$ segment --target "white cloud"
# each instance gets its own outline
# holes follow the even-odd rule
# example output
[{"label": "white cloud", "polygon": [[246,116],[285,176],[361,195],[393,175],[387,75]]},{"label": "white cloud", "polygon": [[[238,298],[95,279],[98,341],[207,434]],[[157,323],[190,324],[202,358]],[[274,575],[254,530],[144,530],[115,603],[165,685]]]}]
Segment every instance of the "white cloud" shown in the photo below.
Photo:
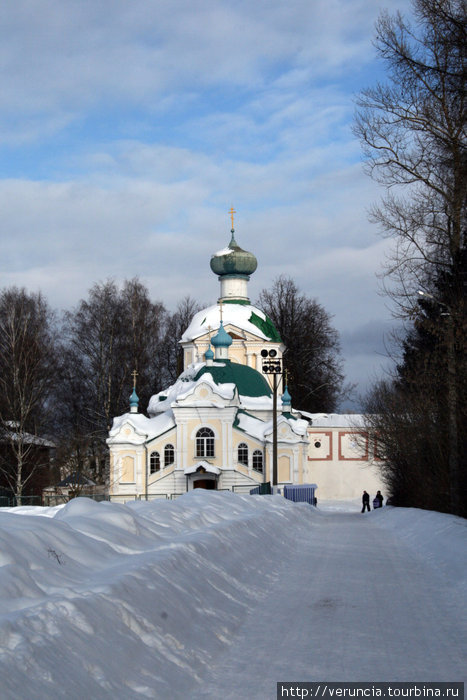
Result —
[{"label": "white cloud", "polygon": [[0,28],[2,115],[0,119],[0,164],[4,178],[0,183],[2,257],[0,261],[1,286],[14,283],[43,291],[57,308],[70,307],[83,297],[94,282],[112,277],[118,280],[139,275],[154,296],[172,307],[187,293],[206,303],[218,298],[218,282],[209,269],[210,254],[228,242],[230,225],[226,211],[234,203],[239,244],[257,254],[259,266],[249,285],[252,300],[281,273],[292,275],[304,292],[318,299],[334,315],[337,328],[343,332],[370,320],[388,318],[383,299],[377,296],[375,275],[385,247],[367,221],[365,210],[380,193],[361,171],[359,148],[349,129],[353,108],[351,94],[373,71],[372,26],[381,6],[406,8],[410,0],[352,0],[257,0],[196,1],[92,0],[19,0],[2,5]]}]

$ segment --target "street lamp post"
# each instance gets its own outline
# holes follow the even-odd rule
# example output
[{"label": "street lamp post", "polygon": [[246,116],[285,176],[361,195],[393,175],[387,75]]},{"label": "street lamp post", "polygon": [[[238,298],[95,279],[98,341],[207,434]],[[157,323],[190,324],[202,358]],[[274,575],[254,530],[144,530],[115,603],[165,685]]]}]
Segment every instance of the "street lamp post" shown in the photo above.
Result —
[{"label": "street lamp post", "polygon": [[282,363],[281,359],[277,357],[277,350],[273,349],[270,350],[264,349],[261,351],[262,361],[262,369],[263,373],[272,375],[273,379],[273,445],[272,486],[277,486],[277,478],[278,474],[277,463],[277,381],[278,377],[282,372]]}]

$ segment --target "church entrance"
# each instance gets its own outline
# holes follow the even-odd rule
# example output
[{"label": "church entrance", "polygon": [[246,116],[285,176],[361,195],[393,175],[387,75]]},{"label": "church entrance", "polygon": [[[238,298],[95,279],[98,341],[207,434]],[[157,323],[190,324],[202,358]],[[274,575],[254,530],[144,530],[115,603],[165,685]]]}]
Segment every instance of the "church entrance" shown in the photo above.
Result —
[{"label": "church entrance", "polygon": [[199,479],[193,482],[193,487],[194,489],[201,488],[209,490],[215,490],[216,488],[216,481],[213,479]]},{"label": "church entrance", "polygon": [[207,463],[197,463],[199,464],[189,468],[185,472],[187,475],[187,491],[199,488],[209,490],[217,490],[218,482],[218,478],[220,473],[220,469]]}]

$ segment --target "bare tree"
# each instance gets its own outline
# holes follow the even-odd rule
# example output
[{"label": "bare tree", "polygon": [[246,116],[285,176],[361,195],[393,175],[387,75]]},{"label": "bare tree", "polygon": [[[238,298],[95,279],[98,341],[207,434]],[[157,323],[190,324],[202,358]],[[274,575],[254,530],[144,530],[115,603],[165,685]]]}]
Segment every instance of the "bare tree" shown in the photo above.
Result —
[{"label": "bare tree", "polygon": [[290,391],[294,406],[302,410],[312,412],[332,412],[343,394],[343,376],[338,333],[331,325],[331,317],[318,302],[302,294],[292,279],[281,275],[275,280],[270,290],[262,290],[257,304],[270,317],[286,347],[284,355],[284,366],[288,369]]},{"label": "bare tree", "polygon": [[175,312],[167,317],[164,335],[161,345],[161,351],[163,366],[163,377],[165,382],[170,383],[174,382],[181,373],[183,369],[183,352],[179,342],[183,334],[188,327],[194,315],[203,308],[201,305],[189,296],[185,296],[178,304]]},{"label": "bare tree", "polygon": [[380,225],[383,233],[394,240],[393,251],[385,267],[386,290],[396,303],[395,310],[400,316],[411,316],[414,306],[414,297],[419,289],[430,291],[433,282],[440,270],[456,273],[465,244],[467,184],[466,119],[467,32],[465,0],[413,0],[413,7],[417,24],[415,31],[398,12],[394,17],[384,11],[376,26],[376,48],[388,71],[388,82],[365,90],[359,97],[355,129],[363,145],[368,173],[388,189],[381,205],[373,207],[372,219]]},{"label": "bare tree", "polygon": [[3,449],[0,467],[3,482],[15,496],[17,503],[21,503],[25,488],[30,487],[49,466],[49,449],[51,444],[38,434],[47,424],[47,403],[52,391],[56,371],[55,356],[55,334],[52,313],[42,295],[29,293],[25,290],[12,287],[2,291],[0,295],[0,430]]},{"label": "bare tree", "polygon": [[70,448],[69,465],[83,474],[103,477],[107,463],[107,450],[105,442],[114,416],[127,412],[133,384],[132,373],[136,369],[138,381],[138,392],[141,407],[147,405],[151,394],[160,389],[160,343],[167,312],[161,302],[151,302],[147,288],[137,278],[125,282],[121,290],[111,281],[94,285],[90,291],[88,299],[81,301],[75,311],[66,313],[64,327],[64,343],[61,366],[61,393],[62,425]]}]

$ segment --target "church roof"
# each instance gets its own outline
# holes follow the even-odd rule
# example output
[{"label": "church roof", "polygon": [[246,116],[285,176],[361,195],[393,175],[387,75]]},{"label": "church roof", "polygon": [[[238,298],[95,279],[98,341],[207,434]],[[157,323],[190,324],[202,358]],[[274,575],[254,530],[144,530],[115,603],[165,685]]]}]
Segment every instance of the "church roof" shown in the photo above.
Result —
[{"label": "church roof", "polygon": [[299,410],[300,415],[307,419],[311,424],[312,427],[328,427],[351,428],[364,428],[366,424],[364,415],[360,414],[337,414],[315,413],[311,413]]},{"label": "church roof", "polygon": [[217,385],[226,384],[234,384],[237,388],[239,395],[247,397],[268,397],[272,396],[272,391],[265,377],[253,368],[227,360],[222,360],[222,362],[217,362],[210,366],[204,365],[195,376],[195,382],[205,374],[209,373]]},{"label": "church roof", "polygon": [[191,365],[180,376],[174,384],[167,389],[152,396],[148,406],[148,414],[156,415],[168,409],[173,403],[190,395],[200,382],[206,382],[216,388],[216,392],[228,401],[232,400],[236,389],[239,396],[239,401],[241,406],[248,409],[271,410],[272,406],[272,391],[267,381],[263,375],[250,367],[224,359],[220,361],[215,361],[211,364],[199,363]]},{"label": "church roof", "polygon": [[[173,409],[177,403],[195,395],[195,388],[203,382],[211,385],[219,396],[225,397],[227,406],[238,393],[237,409],[233,427],[262,441],[272,430],[272,420],[254,414],[255,410],[272,412],[272,391],[265,377],[252,368],[229,360],[221,360],[211,364],[199,363],[190,366],[170,388],[153,396],[148,407],[149,418],[141,414],[128,413],[115,419],[109,438],[109,445],[126,422],[132,425],[137,432],[124,438],[124,442],[140,444],[142,439],[147,442],[167,432],[176,426]],[[282,414],[278,418],[278,423],[286,421],[290,426],[294,434],[300,436],[305,435],[308,421],[298,419],[294,416]],[[210,405],[219,409],[219,404],[209,403],[210,399],[195,398],[195,405]]]},{"label": "church roof", "polygon": [[[278,332],[270,318],[258,308],[248,303],[232,302],[227,302],[222,305],[223,326],[232,325],[263,340],[277,342],[282,342]],[[190,342],[207,333],[216,331],[220,326],[220,306],[216,304],[206,308],[196,314],[181,339],[181,343]]]}]

